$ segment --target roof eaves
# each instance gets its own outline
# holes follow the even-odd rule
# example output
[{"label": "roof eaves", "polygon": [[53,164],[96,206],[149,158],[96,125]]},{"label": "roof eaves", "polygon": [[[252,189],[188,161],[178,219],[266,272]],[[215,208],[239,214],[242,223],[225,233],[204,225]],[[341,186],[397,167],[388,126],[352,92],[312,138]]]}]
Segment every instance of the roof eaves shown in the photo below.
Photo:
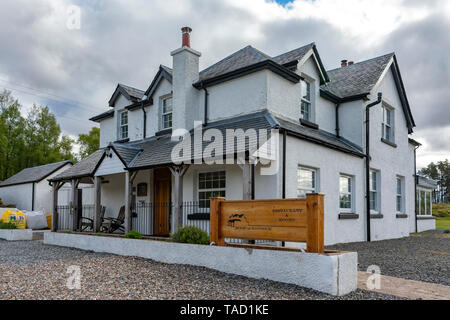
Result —
[{"label": "roof eaves", "polygon": [[275,73],[294,83],[298,83],[302,78],[301,76],[291,71],[285,67],[273,61],[273,60],[268,59],[224,74],[223,74],[207,79],[194,83],[193,86],[198,89],[214,85],[241,77],[252,73],[266,69],[270,70]]},{"label": "roof eaves", "polygon": [[100,121],[114,116],[114,108],[103,113],[93,117],[88,120],[95,122],[99,122]]}]

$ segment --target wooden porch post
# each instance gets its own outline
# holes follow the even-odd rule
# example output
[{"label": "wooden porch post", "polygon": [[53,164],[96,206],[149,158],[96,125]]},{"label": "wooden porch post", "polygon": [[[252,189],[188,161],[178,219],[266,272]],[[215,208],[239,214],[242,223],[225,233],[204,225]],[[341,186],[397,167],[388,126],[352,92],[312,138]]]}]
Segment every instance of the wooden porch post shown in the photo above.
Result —
[{"label": "wooden porch post", "polygon": [[78,190],[79,180],[75,179],[71,181],[71,203],[72,223],[72,231],[78,231],[79,228],[78,223],[79,225],[78,208]]},{"label": "wooden porch post", "polygon": [[100,219],[101,211],[101,177],[94,177],[94,184],[95,188],[94,199],[94,220],[93,224],[94,232],[99,232],[100,228],[100,223],[101,223]]},{"label": "wooden porch post", "polygon": [[243,175],[243,200],[252,200],[252,175],[251,164],[246,162],[246,163],[242,165]]},{"label": "wooden porch post", "polygon": [[64,184],[64,182],[53,182],[52,189],[53,189],[52,198],[52,212],[53,210],[52,219],[52,232],[54,232],[58,231],[58,227],[59,227],[58,223],[59,219],[59,214],[57,210],[58,204],[58,193],[60,189]]},{"label": "wooden porch post", "polygon": [[172,233],[177,232],[183,225],[183,177],[189,167],[186,165],[181,166],[175,166],[170,168],[171,172],[175,179],[174,191],[174,209],[173,213],[175,218],[173,219],[174,223]]},{"label": "wooden porch post", "polygon": [[125,222],[124,220],[125,228],[125,234],[126,234],[132,230],[132,196],[133,182],[136,176],[138,171],[131,173],[127,170],[125,173]]}]

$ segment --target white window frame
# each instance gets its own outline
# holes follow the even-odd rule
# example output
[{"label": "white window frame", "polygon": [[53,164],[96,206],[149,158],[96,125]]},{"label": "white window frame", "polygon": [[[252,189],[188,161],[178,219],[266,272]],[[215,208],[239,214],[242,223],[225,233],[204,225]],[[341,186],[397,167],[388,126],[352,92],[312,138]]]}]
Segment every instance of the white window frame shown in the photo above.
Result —
[{"label": "white window frame", "polygon": [[[119,114],[119,140],[124,140],[129,138],[129,125],[128,127],[129,121],[129,115],[127,110],[123,111],[122,110]],[[122,118],[126,113],[126,123],[124,123],[122,122],[123,118]],[[122,128],[126,128],[126,136],[123,135],[122,132],[123,134]]]},{"label": "white window frame", "polygon": [[[395,143],[395,109],[389,105],[385,102],[383,102],[382,107],[382,138],[390,142]],[[391,129],[390,130],[390,135],[388,138],[386,134],[387,128]],[[390,122],[387,122],[387,116],[388,112],[390,115]]]},{"label": "white window frame", "polygon": [[[405,211],[405,203],[404,199],[405,195],[404,189],[404,177],[400,176],[397,176],[396,179],[396,199],[395,203],[396,207],[396,212],[399,213],[403,214]],[[399,202],[398,202],[400,199],[400,211],[398,207]],[[400,193],[399,190],[398,191],[399,185],[400,187]]]},{"label": "white window frame", "polygon": [[[354,177],[350,175],[344,174],[340,174],[339,177],[339,204],[340,212],[345,213],[353,213],[354,211]],[[350,196],[350,208],[342,208],[341,205],[341,197],[342,195],[346,195]],[[350,191],[343,192],[341,189],[341,179],[343,178],[348,179],[349,183]]]},{"label": "white window frame", "polygon": [[[170,95],[161,98],[161,129],[164,130],[171,129],[173,126],[173,99],[172,95]],[[171,100],[171,108],[170,112],[165,112],[165,107],[164,105],[167,100]],[[165,117],[170,115],[171,117],[171,126],[166,126],[165,123]]]},{"label": "white window frame", "polygon": [[[418,202],[416,203],[417,209],[417,215],[420,216],[432,216],[432,202],[433,204],[432,195],[432,191],[427,189],[422,188],[418,188],[417,191],[418,195],[417,196],[417,200]],[[422,212],[421,208],[422,206],[422,199],[421,195],[422,191],[424,194],[424,202],[425,202],[424,206],[425,212]],[[427,196],[427,194],[429,194],[429,198]],[[428,203],[428,199],[429,199],[430,203]]]},{"label": "white window frame", "polygon": [[[200,198],[200,193],[203,192],[224,192],[223,198],[224,197],[226,196],[226,180],[227,182],[226,175],[226,170],[214,170],[212,171],[204,171],[198,172],[197,177],[197,197],[199,204],[199,208],[208,208],[209,210],[209,205],[207,206],[203,206],[201,202],[206,200]],[[224,187],[212,188],[201,188],[200,183],[200,176],[203,174],[217,173],[215,172],[223,172],[224,174],[225,185]]]},{"label": "white window frame", "polygon": [[[301,103],[300,108],[301,118],[306,121],[313,122],[312,115],[312,107],[313,103],[312,92],[313,85],[311,81],[303,80],[301,80]],[[304,105],[308,107],[307,116],[306,118],[303,110],[304,108]],[[307,97],[308,90],[309,90],[309,97]],[[304,89],[306,89],[307,93],[304,93]],[[303,86],[306,85],[305,87]]]},{"label": "white window frame", "polygon": [[[375,193],[375,197],[374,202],[375,206],[374,208],[369,210],[373,213],[379,213],[380,211],[380,202],[381,204],[380,197],[380,171],[374,169],[370,169],[370,175],[369,180],[370,192],[369,197],[371,198],[372,193]],[[375,172],[375,189],[373,188],[372,177]]]},{"label": "white window frame", "polygon": [[[297,172],[297,198],[306,198],[302,196],[299,196],[299,191],[304,191],[305,195],[309,193],[317,193],[318,191],[318,176],[319,170],[315,168],[308,167],[300,165],[298,165]],[[299,180],[299,174],[301,170],[312,172],[313,172],[313,187],[311,188],[300,187]]]}]

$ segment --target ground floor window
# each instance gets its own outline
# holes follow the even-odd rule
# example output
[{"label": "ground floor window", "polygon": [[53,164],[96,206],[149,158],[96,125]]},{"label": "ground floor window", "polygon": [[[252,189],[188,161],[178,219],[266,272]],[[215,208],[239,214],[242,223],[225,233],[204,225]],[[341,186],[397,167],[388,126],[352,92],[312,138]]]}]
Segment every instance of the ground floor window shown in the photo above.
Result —
[{"label": "ground floor window", "polygon": [[396,211],[399,213],[403,213],[404,211],[404,200],[403,202],[404,196],[404,185],[403,180],[405,180],[401,177],[397,177],[396,180]]},{"label": "ground floor window", "polygon": [[298,180],[297,187],[297,197],[300,198],[305,198],[307,193],[313,193],[317,192],[317,171],[316,169],[301,167],[301,165],[298,169],[297,176]]},{"label": "ground floor window", "polygon": [[432,215],[432,200],[431,193],[433,193],[429,190],[419,189],[417,191],[417,204],[416,202],[417,210],[417,214],[420,215]]},{"label": "ground floor window", "polygon": [[370,170],[370,182],[369,180],[370,188],[370,210],[375,211],[373,212],[378,212],[379,208],[379,203],[378,199],[379,195],[378,188],[378,176],[379,176],[378,172],[374,170]]},{"label": "ground floor window", "polygon": [[352,177],[345,175],[341,175],[340,178],[340,211],[343,212],[353,212],[353,205],[352,207],[353,199],[353,181]]},{"label": "ground floor window", "polygon": [[226,186],[225,171],[217,171],[215,172],[205,172],[199,173],[198,182],[198,192],[199,206],[202,208],[210,208],[210,197],[226,197],[226,191],[225,193]]}]

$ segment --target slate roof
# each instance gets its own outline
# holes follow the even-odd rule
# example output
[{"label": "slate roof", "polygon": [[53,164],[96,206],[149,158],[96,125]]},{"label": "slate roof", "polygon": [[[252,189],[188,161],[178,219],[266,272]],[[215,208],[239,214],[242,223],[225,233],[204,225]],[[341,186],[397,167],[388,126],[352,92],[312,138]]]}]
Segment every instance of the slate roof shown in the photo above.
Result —
[{"label": "slate roof", "polygon": [[37,182],[41,181],[56,171],[68,164],[73,163],[70,161],[64,161],[25,169],[21,171],[15,175],[4,181],[0,183],[0,188],[10,186],[29,183]]},{"label": "slate roof", "polygon": [[124,144],[111,144],[110,146],[117,152],[123,162],[125,162],[128,167],[136,157],[137,155],[141,153],[142,149],[140,148],[141,147]]},{"label": "slate roof", "polygon": [[296,60],[298,61],[302,59],[314,46],[314,42],[309,44],[301,47],[288,52],[284,53],[273,58],[274,61],[282,65],[289,63]]},{"label": "slate roof", "polygon": [[119,86],[120,86],[126,91],[129,96],[137,99],[141,99],[144,96],[145,92],[145,91],[135,88],[123,84],[119,84]]},{"label": "slate roof", "polygon": [[51,179],[51,181],[68,180],[75,178],[92,176],[97,168],[104,154],[104,149],[100,149],[92,154],[88,157],[77,163],[70,168],[66,170],[60,174]]},{"label": "slate roof", "polygon": [[272,58],[251,46],[247,46],[230,55],[209,67],[200,72],[200,76],[199,81],[201,81],[221,75],[258,63],[266,60],[270,60]]},{"label": "slate roof", "polygon": [[394,54],[393,52],[389,54],[385,55],[351,65],[327,71],[330,81],[330,82],[322,86],[321,89],[327,91],[340,98],[343,98],[367,94],[371,91],[380,78]]}]

